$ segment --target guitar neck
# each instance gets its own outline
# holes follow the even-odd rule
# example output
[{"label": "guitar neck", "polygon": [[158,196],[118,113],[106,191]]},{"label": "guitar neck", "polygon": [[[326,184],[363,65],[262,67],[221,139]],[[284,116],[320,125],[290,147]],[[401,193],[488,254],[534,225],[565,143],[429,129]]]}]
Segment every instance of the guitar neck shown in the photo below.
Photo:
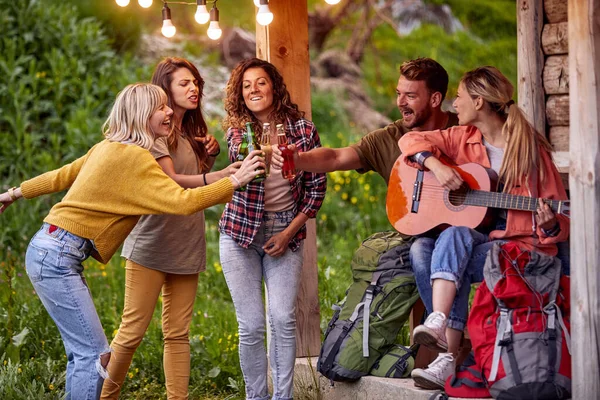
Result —
[{"label": "guitar neck", "polygon": [[[477,190],[468,190],[464,204],[469,205],[505,209],[528,211],[535,212],[539,206],[539,199],[531,197],[515,195],[506,193],[489,192]],[[549,205],[554,213],[561,214],[564,201],[556,200],[543,199],[544,203]]]}]

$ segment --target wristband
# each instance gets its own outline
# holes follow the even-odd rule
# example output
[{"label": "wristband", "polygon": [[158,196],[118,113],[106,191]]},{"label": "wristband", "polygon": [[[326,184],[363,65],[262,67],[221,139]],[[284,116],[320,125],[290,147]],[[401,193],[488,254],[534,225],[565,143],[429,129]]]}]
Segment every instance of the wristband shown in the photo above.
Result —
[{"label": "wristband", "polygon": [[206,173],[205,173],[201,176],[203,176],[203,181],[205,186],[209,185],[208,184],[206,178]]},{"label": "wristband", "polygon": [[231,178],[235,180],[235,181],[238,185],[238,188],[241,188],[242,186],[239,180],[233,175],[231,175]]},{"label": "wristband", "polygon": [[424,167],[424,164],[425,160],[434,155],[429,151],[422,151],[412,156],[413,160],[418,163],[421,167]]},{"label": "wristband", "polygon": [[560,231],[560,224],[557,222],[555,226],[552,228],[548,230],[543,229],[545,228],[540,228],[543,234],[547,237],[553,237],[557,236]]},{"label": "wristband", "polygon": [[18,198],[14,193],[14,192],[16,189],[16,187],[10,187],[7,192],[9,196],[13,202],[17,200],[18,200]]},{"label": "wristband", "polygon": [[221,150],[220,147],[217,152],[218,153],[213,154],[209,154],[209,157],[213,157],[213,158],[218,156],[220,154]]}]

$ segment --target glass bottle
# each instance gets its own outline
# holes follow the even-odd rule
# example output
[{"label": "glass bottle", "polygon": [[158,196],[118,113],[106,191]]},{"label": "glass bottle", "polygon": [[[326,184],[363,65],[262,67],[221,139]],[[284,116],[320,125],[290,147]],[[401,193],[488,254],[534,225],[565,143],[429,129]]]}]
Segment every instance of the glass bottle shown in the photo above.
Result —
[{"label": "glass bottle", "polygon": [[[245,131],[242,135],[242,141],[239,146],[238,153],[236,159],[238,161],[242,161],[247,157],[249,153],[248,148],[248,144],[247,135]],[[237,189],[239,191],[245,191],[247,186],[243,186]]]},{"label": "glass bottle", "polygon": [[[251,152],[255,150],[261,150],[261,147],[256,136],[253,131],[251,122],[247,122],[246,125],[247,140],[248,152]],[[256,175],[256,177],[251,181],[255,182],[259,182],[264,181],[265,177],[265,172]]]},{"label": "glass bottle", "polygon": [[282,154],[284,160],[282,168],[282,174],[283,178],[290,180],[294,179],[296,175],[295,165],[293,155],[294,157],[293,151],[287,148],[287,138],[285,132],[284,127],[281,123],[276,126],[277,129],[278,147]]},{"label": "glass bottle", "polygon": [[272,155],[272,148],[270,138],[271,132],[270,127],[270,123],[263,123],[263,129],[260,144],[261,149],[265,155],[265,163],[266,167],[265,171],[265,175],[267,178],[270,174],[270,167]]}]

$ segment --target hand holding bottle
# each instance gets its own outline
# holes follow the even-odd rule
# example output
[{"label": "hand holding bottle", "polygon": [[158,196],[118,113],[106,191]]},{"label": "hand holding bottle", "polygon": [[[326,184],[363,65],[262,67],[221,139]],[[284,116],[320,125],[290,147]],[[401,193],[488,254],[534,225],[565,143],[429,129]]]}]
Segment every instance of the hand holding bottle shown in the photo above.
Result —
[{"label": "hand holding bottle", "polygon": [[248,154],[248,155],[241,164],[240,168],[234,174],[230,176],[232,182],[235,189],[238,189],[244,186],[255,178],[257,174],[263,173],[265,168],[265,164],[260,150],[254,150]]}]

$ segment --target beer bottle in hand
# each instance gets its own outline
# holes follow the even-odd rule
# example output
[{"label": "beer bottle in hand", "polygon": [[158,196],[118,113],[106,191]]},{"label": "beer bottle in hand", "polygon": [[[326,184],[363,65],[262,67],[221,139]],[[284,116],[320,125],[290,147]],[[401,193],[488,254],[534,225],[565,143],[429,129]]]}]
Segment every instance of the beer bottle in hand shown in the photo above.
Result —
[{"label": "beer bottle in hand", "polygon": [[269,123],[263,123],[263,130],[260,143],[261,149],[265,155],[265,163],[266,167],[265,172],[267,178],[270,174],[270,166],[272,155],[272,150],[270,138],[271,132]]},{"label": "beer bottle in hand", "polygon": [[[244,132],[242,136],[242,141],[239,146],[238,153],[236,159],[238,161],[242,161],[247,157],[249,153],[248,146],[247,134]],[[237,189],[239,191],[245,191],[247,186],[243,186]]]},{"label": "beer bottle in hand", "polygon": [[[247,122],[246,125],[247,140],[248,152],[251,152],[255,150],[261,150],[261,148],[257,138],[253,131],[251,122]],[[253,181],[254,182],[259,182],[264,181],[265,177],[265,172],[257,174]]]},{"label": "beer bottle in hand", "polygon": [[277,129],[278,147],[282,154],[284,161],[282,168],[282,174],[283,178],[290,180],[294,179],[296,175],[296,171],[293,156],[293,151],[287,148],[287,138],[285,132],[284,127],[281,123],[276,126]]}]

